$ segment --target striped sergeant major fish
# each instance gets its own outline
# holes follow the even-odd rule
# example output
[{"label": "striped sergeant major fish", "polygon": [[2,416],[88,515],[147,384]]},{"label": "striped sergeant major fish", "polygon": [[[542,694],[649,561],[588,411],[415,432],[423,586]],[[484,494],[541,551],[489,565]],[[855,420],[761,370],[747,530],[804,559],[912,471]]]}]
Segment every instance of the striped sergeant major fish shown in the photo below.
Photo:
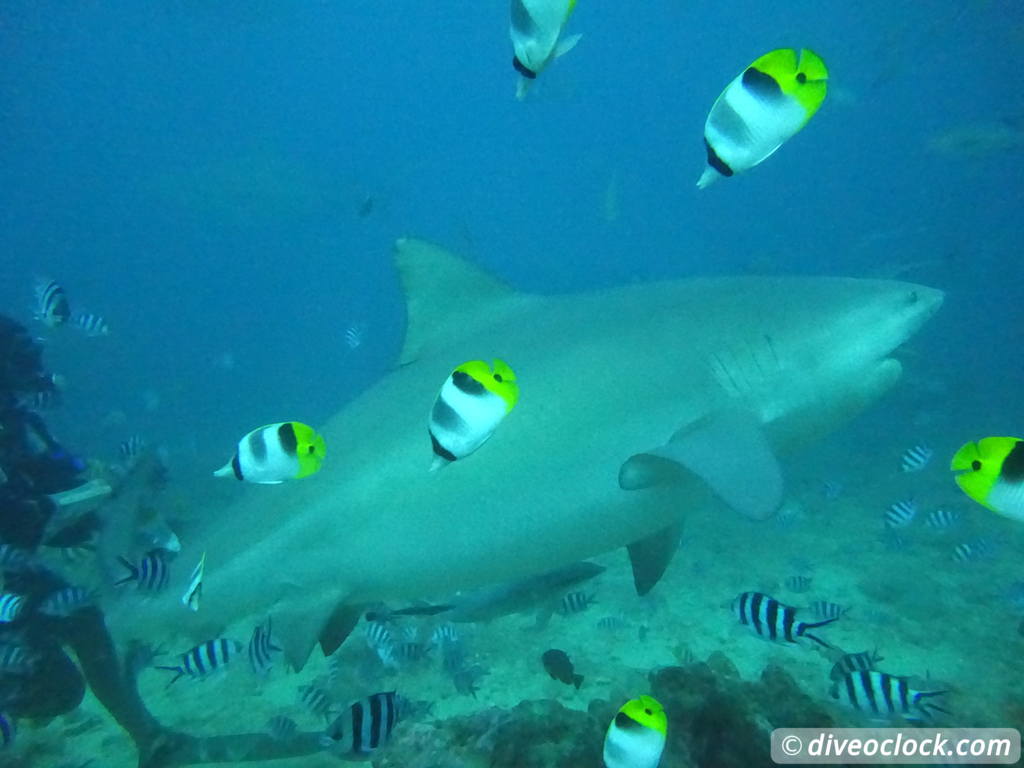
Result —
[{"label": "striped sergeant major fish", "polygon": [[175,672],[175,677],[168,683],[168,687],[184,675],[196,679],[204,678],[219,669],[225,668],[235,656],[242,652],[243,647],[240,642],[225,638],[217,638],[200,644],[180,655],[180,664],[173,666],[159,666],[155,668]]},{"label": "striped sergeant major fish", "polygon": [[831,646],[806,630],[828,625],[838,619],[833,618],[811,623],[796,621],[796,607],[785,605],[768,595],[758,592],[743,592],[733,602],[733,610],[740,622],[762,638],[780,642],[797,643],[799,638],[805,637],[826,648]]},{"label": "striped sergeant major fish", "polygon": [[39,611],[44,614],[55,617],[68,617],[81,610],[95,605],[96,595],[93,591],[84,588],[73,586],[68,586],[52,593],[43,599],[39,607]]},{"label": "striped sergeant major fish", "polygon": [[72,324],[83,333],[87,336],[92,337],[106,336],[110,334],[110,328],[105,319],[101,316],[89,313],[76,314],[72,320]]},{"label": "striped sergeant major fish", "polygon": [[910,687],[907,677],[893,675],[872,669],[847,673],[833,683],[830,693],[833,698],[858,711],[867,712],[885,718],[900,718],[911,721],[931,720],[936,712],[951,714],[947,710],[930,701],[930,698],[946,694],[945,690],[919,691]]},{"label": "striped sergeant major fish", "polygon": [[937,508],[928,514],[925,521],[926,526],[932,529],[939,530],[945,530],[956,526],[960,523],[962,516],[960,512],[956,510],[944,508]]},{"label": "striped sergeant major fish", "polygon": [[574,591],[566,594],[561,600],[558,607],[558,611],[560,615],[567,616],[583,612],[587,610],[596,600],[594,595],[589,595],[581,591]]},{"label": "striped sergeant major fish", "polygon": [[248,652],[250,667],[257,676],[264,677],[268,674],[274,663],[274,654],[282,652],[281,648],[273,644],[271,637],[272,629],[271,620],[268,616],[266,623],[257,624],[254,629],[248,645]]},{"label": "striped sergeant major fish", "polygon": [[330,695],[320,684],[315,682],[314,684],[300,686],[298,690],[300,703],[312,714],[316,716],[321,716],[329,721],[334,709],[334,704]]},{"label": "striped sergeant major fish", "polygon": [[128,575],[116,582],[115,587],[134,581],[138,590],[142,592],[153,593],[159,592],[166,588],[170,580],[169,565],[161,550],[153,550],[146,553],[140,560],[137,566],[122,556],[118,557],[119,562],[129,571]]},{"label": "striped sergeant major fish", "polygon": [[20,614],[24,603],[24,598],[20,595],[8,592],[4,592],[0,594],[0,623],[9,623],[15,621]]},{"label": "striped sergeant major fish", "polygon": [[810,603],[808,608],[814,617],[818,619],[837,619],[843,616],[850,608],[833,602],[822,600],[817,600]]},{"label": "striped sergeant major fish", "polygon": [[399,710],[400,700],[395,691],[376,693],[353,703],[332,721],[321,738],[321,745],[341,758],[356,759],[368,757],[388,741],[399,719]]},{"label": "striped sergeant major fish", "polygon": [[885,510],[884,517],[885,525],[890,529],[902,528],[908,526],[913,520],[917,513],[917,503],[911,499],[896,502],[891,505]]},{"label": "striped sergeant major fish", "polygon": [[836,661],[830,671],[830,680],[837,681],[843,679],[846,674],[875,669],[876,665],[885,659],[876,650],[842,654]]},{"label": "striped sergeant major fish", "polygon": [[934,450],[928,446],[922,445],[916,445],[904,451],[901,457],[901,471],[905,473],[916,472],[925,468],[931,460],[934,455]]},{"label": "striped sergeant major fish", "polygon": [[51,328],[65,324],[71,317],[70,306],[64,289],[54,280],[41,278],[36,281],[35,292],[35,317],[41,322]]}]

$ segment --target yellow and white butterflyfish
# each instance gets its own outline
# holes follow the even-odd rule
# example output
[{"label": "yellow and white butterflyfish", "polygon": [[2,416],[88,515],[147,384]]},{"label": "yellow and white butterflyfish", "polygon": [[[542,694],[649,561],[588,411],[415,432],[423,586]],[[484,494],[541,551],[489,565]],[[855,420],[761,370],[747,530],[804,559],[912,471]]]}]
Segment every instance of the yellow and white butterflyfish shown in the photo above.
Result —
[{"label": "yellow and white butterflyfish", "polygon": [[503,360],[495,359],[492,366],[481,360],[471,361],[458,366],[444,383],[433,405],[429,419],[429,429],[434,455],[433,470],[471,454],[487,441],[517,402],[519,391],[514,372]]},{"label": "yellow and white butterflyfish", "polygon": [[667,726],[666,715],[660,703],[651,696],[643,695],[626,703],[616,715],[607,730],[603,750],[603,761],[605,768],[657,768],[665,745]]},{"label": "yellow and white butterflyfish", "polygon": [[827,94],[828,71],[821,57],[807,48],[774,50],[758,58],[727,86],[712,106],[706,122],[704,136],[708,165],[696,185],[702,189],[721,177],[727,177],[754,167],[769,157],[786,141],[802,129],[821,106]]},{"label": "yellow and white butterflyfish", "polygon": [[1018,521],[1024,522],[1024,440],[1012,437],[987,437],[976,442],[968,442],[959,449],[951,460],[950,470],[960,473],[955,476],[956,483],[969,497],[990,510]]},{"label": "yellow and white butterflyfish", "polygon": [[576,0],[511,0],[511,13],[510,36],[514,51],[513,66],[521,76],[517,86],[517,99],[523,100],[530,84],[550,62],[572,49],[582,36],[578,34],[563,38],[563,31],[576,5]]},{"label": "yellow and white butterflyfish", "polygon": [[319,471],[326,453],[325,441],[313,428],[303,423],[292,421],[267,425],[251,431],[241,439],[231,460],[213,474],[220,477],[233,476],[239,480],[262,484],[277,484],[289,479],[303,478]]}]

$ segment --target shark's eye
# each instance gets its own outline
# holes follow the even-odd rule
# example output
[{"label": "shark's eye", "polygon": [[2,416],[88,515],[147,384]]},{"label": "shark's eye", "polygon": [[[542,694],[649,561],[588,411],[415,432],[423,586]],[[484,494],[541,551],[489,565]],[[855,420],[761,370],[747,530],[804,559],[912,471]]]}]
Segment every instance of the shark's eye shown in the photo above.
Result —
[{"label": "shark's eye", "polygon": [[919,298],[917,291],[912,291],[908,294],[907,301],[908,304],[913,304],[917,302]]}]

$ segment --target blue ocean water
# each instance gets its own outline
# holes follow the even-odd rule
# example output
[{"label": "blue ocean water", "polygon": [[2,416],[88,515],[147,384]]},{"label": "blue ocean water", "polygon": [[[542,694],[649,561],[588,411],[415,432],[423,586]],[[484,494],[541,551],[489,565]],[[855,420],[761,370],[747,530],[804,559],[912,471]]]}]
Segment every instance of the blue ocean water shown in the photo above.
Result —
[{"label": "blue ocean water", "polygon": [[[1010,1],[906,3],[737,2],[579,3],[568,30],[584,33],[577,48],[546,70],[524,102],[515,101],[506,3],[326,2],[69,2],[8,0],[0,14],[0,308],[30,323],[33,280],[42,274],[63,284],[76,310],[102,314],[112,328],[109,337],[93,339],[45,330],[48,365],[68,378],[65,406],[47,416],[63,441],[85,456],[114,459],[119,442],[136,433],[166,448],[175,473],[206,472],[224,462],[240,434],[262,423],[290,419],[319,424],[394,365],[404,330],[404,303],[390,256],[393,240],[408,234],[439,242],[525,290],[552,294],[678,276],[769,273],[900,277],[947,290],[945,308],[911,344],[907,386],[900,389],[828,444],[820,476],[870,473],[881,430],[899,424],[886,447],[895,451],[937,434],[940,462],[964,439],[1021,432],[1021,330],[1024,326],[1020,215],[1024,174],[1024,96],[1017,84],[1024,61],[1024,8]],[[706,161],[701,137],[707,111],[723,87],[760,53],[782,46],[811,47],[830,65],[830,95],[809,125],[761,166],[699,192],[694,185]],[[359,330],[359,345],[346,342],[348,329]]]},{"label": "blue ocean water", "polygon": [[[1022,314],[1014,268],[1021,171],[1020,148],[964,157],[928,151],[929,141],[946,130],[1021,119],[1020,94],[1008,86],[1020,71],[1022,12],[1013,3],[856,4],[792,3],[783,14],[756,3],[581,4],[571,24],[585,34],[579,50],[554,65],[524,104],[516,101],[503,4],[327,3],[111,3],[78,7],[46,2],[10,2],[3,9],[0,140],[4,263],[1,303],[28,315],[33,274],[46,274],[64,283],[75,305],[107,317],[112,337],[71,348],[54,339],[50,364],[68,374],[75,415],[124,410],[131,428],[177,444],[194,435],[202,451],[225,428],[230,434],[273,411],[317,421],[390,366],[402,333],[402,306],[388,254],[393,238],[409,233],[441,241],[525,289],[553,292],[655,277],[756,271],[867,274],[917,265],[907,276],[955,290],[932,332],[952,370],[971,370],[974,407],[1000,400]],[[692,184],[703,166],[702,119],[723,85],[762,50],[804,44],[823,53],[833,74],[829,101],[807,129],[757,171],[699,194]],[[87,424],[65,428],[84,449],[101,453],[113,439]],[[364,346],[348,355],[341,334],[354,322],[366,325]]]}]

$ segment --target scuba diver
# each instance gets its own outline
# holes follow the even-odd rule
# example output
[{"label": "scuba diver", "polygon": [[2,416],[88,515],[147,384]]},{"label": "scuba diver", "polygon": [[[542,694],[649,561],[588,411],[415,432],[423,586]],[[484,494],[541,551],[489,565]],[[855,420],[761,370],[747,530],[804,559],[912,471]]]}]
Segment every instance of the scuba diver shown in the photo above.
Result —
[{"label": "scuba diver", "polygon": [[[33,718],[45,721],[76,709],[83,699],[87,686],[137,745],[140,767],[152,768],[193,763],[276,759],[320,752],[320,732],[299,733],[284,743],[260,733],[199,737],[167,730],[152,716],[138,694],[136,676],[149,665],[157,652],[141,644],[129,648],[122,660],[95,600],[70,611],[43,611],[44,601],[72,585],[37,558],[39,547],[87,547],[103,527],[103,501],[111,488],[101,481],[86,481],[86,462],[65,450],[48,430],[41,416],[29,407],[37,397],[56,394],[54,380],[43,368],[41,347],[21,324],[0,314],[0,571],[4,592],[20,597],[19,609],[5,622],[0,622],[0,714],[9,719]],[[162,464],[143,461],[132,472],[145,474],[137,492],[151,492],[154,483],[163,481]],[[73,649],[77,666],[64,648]]]}]

